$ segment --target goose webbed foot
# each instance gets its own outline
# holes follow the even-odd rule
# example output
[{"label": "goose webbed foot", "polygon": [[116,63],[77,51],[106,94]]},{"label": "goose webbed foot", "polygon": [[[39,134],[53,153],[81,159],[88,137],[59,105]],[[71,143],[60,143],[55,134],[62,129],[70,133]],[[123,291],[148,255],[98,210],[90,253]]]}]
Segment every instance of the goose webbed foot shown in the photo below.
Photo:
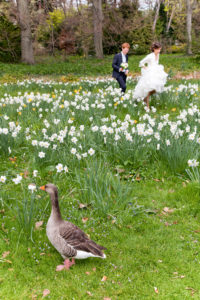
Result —
[{"label": "goose webbed foot", "polygon": [[66,259],[64,262],[64,265],[67,270],[73,265],[75,264],[75,261],[73,257],[71,262],[70,259]]},{"label": "goose webbed foot", "polygon": [[65,260],[63,265],[59,265],[56,267],[56,271],[62,271],[64,269],[69,270],[71,266],[75,264],[75,261],[73,257],[71,262],[70,259],[67,259]]}]

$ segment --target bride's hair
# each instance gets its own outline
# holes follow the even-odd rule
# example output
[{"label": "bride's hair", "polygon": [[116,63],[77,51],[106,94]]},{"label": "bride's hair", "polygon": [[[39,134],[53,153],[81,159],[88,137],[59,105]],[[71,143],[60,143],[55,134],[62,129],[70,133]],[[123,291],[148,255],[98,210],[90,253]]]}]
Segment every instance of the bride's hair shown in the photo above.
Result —
[{"label": "bride's hair", "polygon": [[162,48],[161,44],[158,42],[154,42],[153,44],[152,42],[151,48],[150,48],[153,53],[154,51],[154,49],[158,49]]}]

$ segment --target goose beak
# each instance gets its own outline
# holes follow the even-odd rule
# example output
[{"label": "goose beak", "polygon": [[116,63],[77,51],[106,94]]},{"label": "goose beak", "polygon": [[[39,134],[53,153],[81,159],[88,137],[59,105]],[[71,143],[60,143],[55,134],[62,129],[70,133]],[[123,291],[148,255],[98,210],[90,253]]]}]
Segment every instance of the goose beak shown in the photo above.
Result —
[{"label": "goose beak", "polygon": [[39,188],[40,189],[45,191],[45,185],[44,185]]}]

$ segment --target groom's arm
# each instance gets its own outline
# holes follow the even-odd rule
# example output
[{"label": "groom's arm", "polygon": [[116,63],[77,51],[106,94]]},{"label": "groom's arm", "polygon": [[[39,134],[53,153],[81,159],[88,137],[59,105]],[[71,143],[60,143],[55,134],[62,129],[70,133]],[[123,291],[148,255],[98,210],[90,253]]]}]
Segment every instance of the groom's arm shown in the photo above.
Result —
[{"label": "groom's arm", "polygon": [[112,66],[115,71],[120,72],[120,66],[118,64],[118,54],[116,54],[113,59],[113,61]]}]

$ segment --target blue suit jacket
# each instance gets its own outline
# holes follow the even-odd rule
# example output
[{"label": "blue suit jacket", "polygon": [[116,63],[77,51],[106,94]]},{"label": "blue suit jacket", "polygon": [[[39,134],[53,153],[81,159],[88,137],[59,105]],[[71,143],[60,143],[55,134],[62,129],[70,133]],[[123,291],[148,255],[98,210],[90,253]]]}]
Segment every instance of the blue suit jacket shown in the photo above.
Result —
[{"label": "blue suit jacket", "polygon": [[[122,75],[124,75],[124,72],[119,72],[120,67],[122,62],[122,55],[123,54],[119,53],[115,55],[113,59],[112,68],[113,66],[113,72],[112,76],[115,78],[117,78]],[[126,55],[126,62],[128,62],[128,55]]]}]

